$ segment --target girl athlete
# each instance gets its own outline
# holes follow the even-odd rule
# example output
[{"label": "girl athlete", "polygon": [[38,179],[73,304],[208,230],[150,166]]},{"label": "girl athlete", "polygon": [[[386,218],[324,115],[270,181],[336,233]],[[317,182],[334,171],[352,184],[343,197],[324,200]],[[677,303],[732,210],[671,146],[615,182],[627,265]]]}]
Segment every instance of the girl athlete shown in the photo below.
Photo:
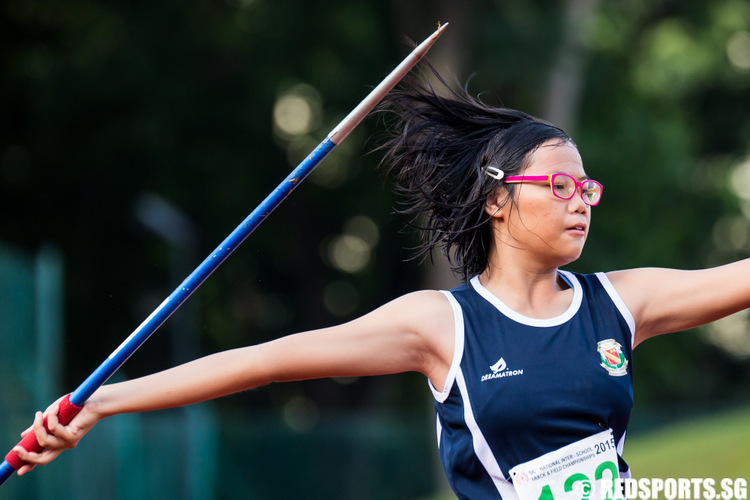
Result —
[{"label": "girl athlete", "polygon": [[[42,426],[42,413],[37,414],[32,428],[44,450],[37,454],[14,448],[25,464],[19,474],[53,460],[65,449],[73,447],[100,419],[122,413],[147,411],[187,405],[276,382],[340,376],[366,376],[411,371],[424,374],[434,395],[440,457],[453,490],[459,498],[529,498],[525,487],[542,477],[570,491],[572,478],[630,477],[621,452],[632,405],[632,349],[651,336],[693,328],[750,306],[750,260],[699,271],[648,268],[584,275],[559,270],[579,258],[591,226],[593,208],[601,199],[603,186],[587,177],[577,146],[560,128],[521,112],[487,106],[463,93],[442,97],[430,88],[413,81],[384,100],[384,111],[397,119],[389,129],[390,137],[381,147],[386,173],[395,176],[397,190],[406,200],[400,211],[420,222],[423,238],[418,252],[424,256],[440,246],[465,284],[451,291],[423,290],[404,295],[366,315],[342,325],[291,335],[268,343],[221,352],[146,377],[100,387],[67,427],[57,422],[58,402],[46,409],[49,431]],[[611,459],[588,464],[592,451],[606,448]]]}]

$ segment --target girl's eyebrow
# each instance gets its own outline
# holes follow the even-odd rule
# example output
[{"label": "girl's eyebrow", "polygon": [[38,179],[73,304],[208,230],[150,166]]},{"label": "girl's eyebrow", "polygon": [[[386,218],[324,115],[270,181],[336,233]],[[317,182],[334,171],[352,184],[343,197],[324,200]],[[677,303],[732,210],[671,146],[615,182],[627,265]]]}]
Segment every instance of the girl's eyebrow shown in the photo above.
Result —
[{"label": "girl's eyebrow", "polygon": [[[559,170],[554,170],[550,172],[542,174],[543,175],[564,174],[568,175],[572,177],[576,178],[575,176]],[[578,182],[582,181],[593,180],[588,174],[583,174],[582,176],[578,177],[577,178]]]}]

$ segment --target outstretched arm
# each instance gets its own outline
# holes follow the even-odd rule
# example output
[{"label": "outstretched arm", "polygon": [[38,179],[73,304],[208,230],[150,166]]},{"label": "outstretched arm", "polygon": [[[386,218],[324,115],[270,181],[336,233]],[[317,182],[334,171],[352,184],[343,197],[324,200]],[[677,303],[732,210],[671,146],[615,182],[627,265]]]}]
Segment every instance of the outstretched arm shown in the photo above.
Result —
[{"label": "outstretched arm", "polygon": [[[440,292],[424,291],[403,296],[360,318],[338,326],[292,335],[263,344],[221,352],[148,376],[120,383],[102,386],[86,403],[80,413],[65,428],[57,423],[57,402],[47,410],[49,433],[45,430],[39,413],[33,427],[44,450],[36,455],[16,447],[19,457],[31,464],[47,464],[65,449],[73,447],[100,419],[117,414],[157,410],[191,404],[277,382],[340,376],[363,376],[415,371],[425,374],[438,387],[442,386],[452,358],[453,338],[453,312],[447,300]],[[19,474],[27,473],[34,466],[23,466]]]},{"label": "outstretched arm", "polygon": [[636,326],[635,345],[653,336],[687,329],[702,325],[750,307],[750,258],[715,268],[691,271],[655,268],[634,269],[607,273],[608,277],[634,316]]}]

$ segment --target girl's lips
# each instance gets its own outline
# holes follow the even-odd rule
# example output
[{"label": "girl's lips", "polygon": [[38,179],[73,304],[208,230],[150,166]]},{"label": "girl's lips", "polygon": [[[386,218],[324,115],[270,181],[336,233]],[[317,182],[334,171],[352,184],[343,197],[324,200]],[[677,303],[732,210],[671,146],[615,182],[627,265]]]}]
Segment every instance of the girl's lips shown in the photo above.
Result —
[{"label": "girl's lips", "polygon": [[576,224],[571,226],[567,228],[567,231],[578,232],[584,234],[586,233],[587,225],[584,223],[579,223],[581,224]]}]

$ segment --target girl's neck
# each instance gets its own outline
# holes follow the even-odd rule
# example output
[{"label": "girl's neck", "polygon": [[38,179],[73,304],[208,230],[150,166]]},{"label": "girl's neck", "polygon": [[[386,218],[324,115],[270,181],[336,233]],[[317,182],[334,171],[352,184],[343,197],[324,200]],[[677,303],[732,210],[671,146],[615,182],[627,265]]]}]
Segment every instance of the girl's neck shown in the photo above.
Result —
[{"label": "girl's neck", "polygon": [[490,266],[479,278],[481,284],[494,295],[512,309],[525,316],[542,319],[555,317],[565,312],[570,305],[573,297],[573,291],[559,274],[556,268],[545,270],[528,270],[518,266],[502,269]]}]

